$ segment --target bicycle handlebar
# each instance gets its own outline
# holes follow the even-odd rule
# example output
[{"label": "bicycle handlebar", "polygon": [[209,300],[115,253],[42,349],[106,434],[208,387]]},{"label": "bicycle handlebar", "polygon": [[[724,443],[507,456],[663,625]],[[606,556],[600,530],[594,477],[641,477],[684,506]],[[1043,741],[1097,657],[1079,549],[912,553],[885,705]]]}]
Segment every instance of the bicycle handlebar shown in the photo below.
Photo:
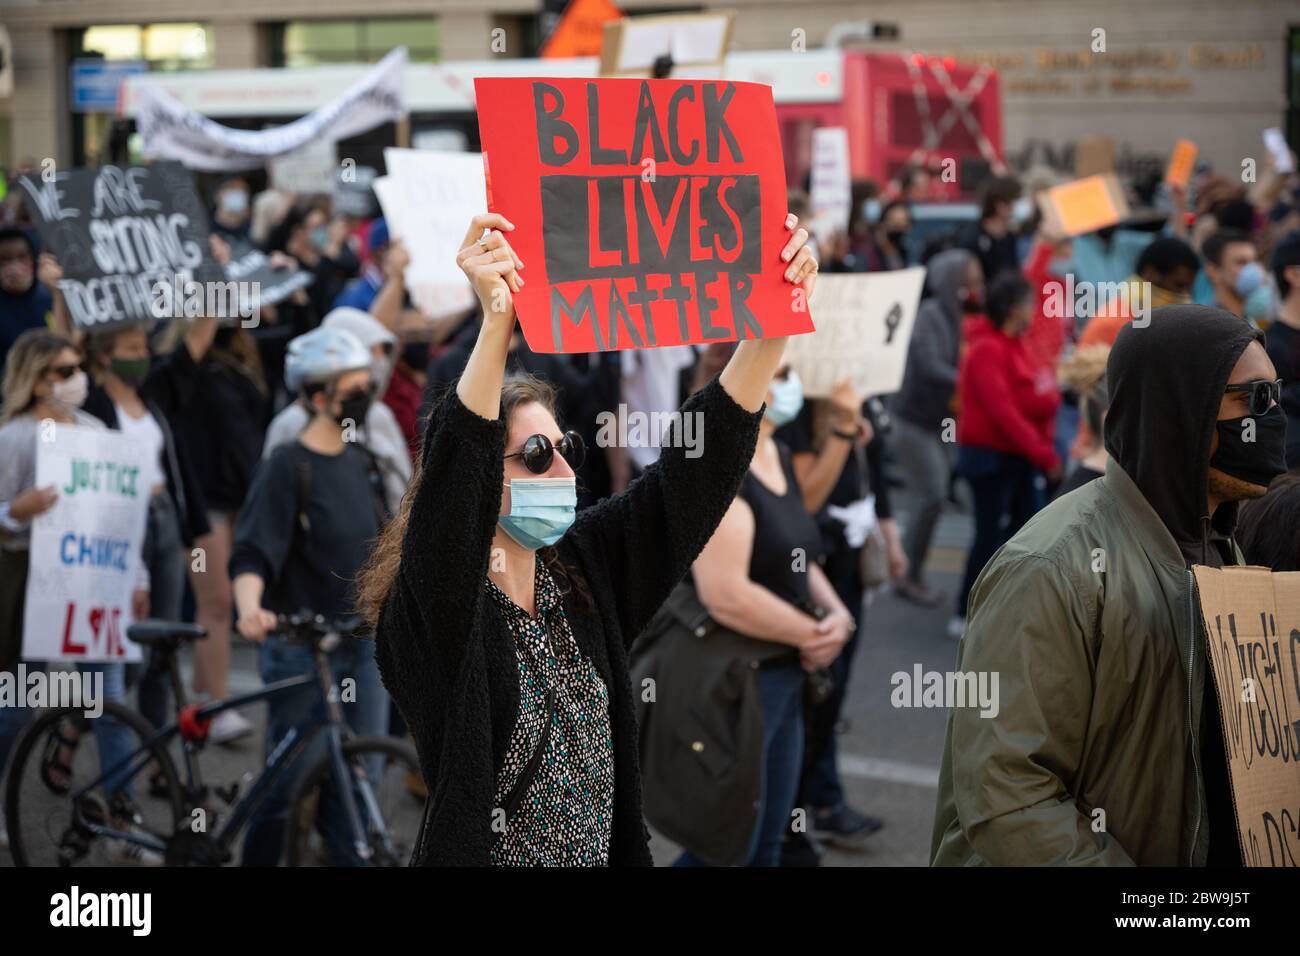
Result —
[{"label": "bicycle handlebar", "polygon": [[274,633],[287,639],[313,643],[333,637],[338,638],[355,636],[363,627],[363,619],[354,615],[331,619],[319,614],[304,610],[291,614],[277,614]]}]

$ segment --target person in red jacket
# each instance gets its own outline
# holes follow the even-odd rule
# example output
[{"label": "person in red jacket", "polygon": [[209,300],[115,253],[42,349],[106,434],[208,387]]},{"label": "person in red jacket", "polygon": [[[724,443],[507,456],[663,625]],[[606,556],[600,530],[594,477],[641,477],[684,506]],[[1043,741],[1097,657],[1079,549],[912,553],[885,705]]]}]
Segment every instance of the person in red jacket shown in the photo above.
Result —
[{"label": "person in red jacket", "polygon": [[961,412],[957,429],[958,453],[957,470],[973,489],[975,532],[956,611],[948,632],[957,639],[964,629],[967,597],[977,576],[991,556],[1045,503],[1046,481],[1058,481],[1062,470],[1053,442],[1054,422],[1060,395],[1054,381],[1044,381],[1022,338],[1033,318],[1036,304],[1033,287],[1018,274],[1007,273],[992,282],[986,295],[986,315],[965,319],[962,336],[968,344],[957,373]]}]

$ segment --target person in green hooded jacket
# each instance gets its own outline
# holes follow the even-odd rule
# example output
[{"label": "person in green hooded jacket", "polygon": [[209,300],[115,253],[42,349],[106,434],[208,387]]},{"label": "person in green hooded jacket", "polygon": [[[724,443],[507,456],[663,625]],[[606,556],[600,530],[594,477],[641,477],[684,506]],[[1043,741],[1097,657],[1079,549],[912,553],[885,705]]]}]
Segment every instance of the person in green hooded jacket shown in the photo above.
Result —
[{"label": "person in green hooded jacket", "polygon": [[1104,440],[1111,459],[1102,477],[1054,501],[1028,522],[987,564],[972,588],[968,626],[958,651],[957,671],[998,673],[1000,697],[994,708],[954,707],[949,714],[931,851],[932,865],[1240,865],[1224,747],[1191,566],[1244,563],[1232,537],[1239,501],[1264,495],[1271,480],[1284,471],[1285,416],[1277,402],[1276,374],[1256,330],[1225,310],[1180,304],[1154,310],[1147,323],[1131,323],[1120,332],[1107,362],[1111,399]]}]

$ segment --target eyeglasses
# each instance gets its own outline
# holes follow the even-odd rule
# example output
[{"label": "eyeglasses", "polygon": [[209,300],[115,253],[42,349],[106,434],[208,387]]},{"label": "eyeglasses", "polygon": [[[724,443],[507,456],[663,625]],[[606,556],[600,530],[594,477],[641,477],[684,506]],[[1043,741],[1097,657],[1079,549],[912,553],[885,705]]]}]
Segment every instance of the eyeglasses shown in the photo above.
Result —
[{"label": "eyeglasses", "polygon": [[62,380],[69,380],[81,367],[77,364],[54,366],[49,369],[47,373],[56,375]]},{"label": "eyeglasses", "polygon": [[1274,381],[1255,380],[1239,384],[1230,384],[1226,386],[1225,393],[1242,392],[1249,392],[1250,411],[1252,415],[1259,416],[1266,414],[1275,402],[1280,402],[1282,382],[1280,378]]},{"label": "eyeglasses", "polygon": [[573,470],[580,468],[585,458],[585,445],[580,435],[573,431],[566,431],[557,444],[553,444],[544,434],[534,434],[525,440],[522,450],[505,456],[506,459],[520,458],[527,469],[534,474],[544,474],[551,466],[555,450],[559,452]]}]

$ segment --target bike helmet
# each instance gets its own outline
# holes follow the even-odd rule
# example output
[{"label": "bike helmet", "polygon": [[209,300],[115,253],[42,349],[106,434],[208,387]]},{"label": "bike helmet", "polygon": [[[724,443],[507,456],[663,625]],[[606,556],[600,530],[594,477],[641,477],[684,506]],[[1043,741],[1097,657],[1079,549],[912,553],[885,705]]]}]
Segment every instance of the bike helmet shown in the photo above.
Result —
[{"label": "bike helmet", "polygon": [[285,384],[294,394],[305,386],[329,382],[345,372],[370,368],[372,360],[371,353],[354,334],[340,328],[319,327],[291,340],[288,345],[285,363]]}]

